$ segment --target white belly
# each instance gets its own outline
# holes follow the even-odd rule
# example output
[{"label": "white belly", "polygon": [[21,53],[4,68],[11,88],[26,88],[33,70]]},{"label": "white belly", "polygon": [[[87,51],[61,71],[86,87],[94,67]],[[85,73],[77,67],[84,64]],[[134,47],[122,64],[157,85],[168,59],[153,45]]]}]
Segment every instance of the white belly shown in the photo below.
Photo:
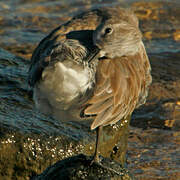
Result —
[{"label": "white belly", "polygon": [[58,62],[51,66],[49,66],[43,71],[42,76],[42,80],[35,85],[34,92],[34,97],[35,103],[38,109],[42,112],[57,117],[62,120],[67,118],[71,120],[70,117],[74,118],[74,116],[78,116],[79,112],[79,108],[87,99],[87,93],[86,95],[87,90],[91,90],[94,82],[91,77],[91,73],[88,69],[73,63],[75,62],[68,61],[62,62],[64,63]]}]

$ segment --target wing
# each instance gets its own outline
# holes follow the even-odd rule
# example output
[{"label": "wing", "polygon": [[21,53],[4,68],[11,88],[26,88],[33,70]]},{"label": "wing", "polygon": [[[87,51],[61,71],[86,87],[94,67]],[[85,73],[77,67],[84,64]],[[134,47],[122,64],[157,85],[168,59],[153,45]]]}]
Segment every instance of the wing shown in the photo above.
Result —
[{"label": "wing", "polygon": [[63,43],[68,37],[68,39],[72,39],[76,38],[76,39],[87,41],[82,45],[86,45],[86,42],[88,48],[93,44],[92,41],[92,30],[96,29],[97,26],[100,22],[103,17],[101,11],[99,10],[91,10],[93,11],[86,12],[79,15],[75,17],[71,20],[64,24],[58,27],[54,30],[46,37],[41,41],[33,53],[31,60],[31,64],[29,70],[29,83],[32,87],[40,78],[43,70],[49,64],[52,59],[50,56],[55,47]]},{"label": "wing", "polygon": [[109,124],[113,124],[132,113],[134,109],[144,103],[147,95],[148,89],[151,82],[151,78],[150,71],[151,70],[149,62],[143,43],[142,42],[139,52],[132,56],[116,58],[114,59],[108,59],[100,61],[98,66],[97,73],[97,82],[93,97],[88,101],[89,106],[85,109],[84,113],[87,115],[91,115],[96,114],[95,120],[93,122],[90,129],[94,129],[99,126],[104,126]]}]

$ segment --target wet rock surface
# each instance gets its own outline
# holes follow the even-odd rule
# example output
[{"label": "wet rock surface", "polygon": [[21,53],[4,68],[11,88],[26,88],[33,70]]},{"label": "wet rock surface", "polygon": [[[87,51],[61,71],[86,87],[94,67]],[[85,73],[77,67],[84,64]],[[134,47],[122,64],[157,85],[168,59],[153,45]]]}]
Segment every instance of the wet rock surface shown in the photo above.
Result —
[{"label": "wet rock surface", "polygon": [[[78,154],[82,153],[90,156],[94,152],[95,132],[90,132],[88,124],[68,123],[61,123],[43,115],[35,110],[31,95],[27,83],[27,71],[29,64],[29,59],[38,42],[54,28],[68,20],[75,14],[80,11],[93,7],[105,5],[110,6],[119,4],[123,6],[131,6],[135,11],[140,20],[140,25],[152,67],[153,82],[150,91],[147,103],[133,113],[131,124],[130,133],[126,131],[129,120],[120,122],[115,126],[105,128],[101,150],[102,157],[109,157],[121,164],[124,164],[127,145],[126,137],[129,136],[128,141],[127,161],[128,169],[134,174],[137,179],[148,180],[165,179],[176,180],[180,177],[180,145],[180,136],[179,132],[180,128],[180,54],[179,32],[180,26],[179,5],[178,1],[152,2],[128,1],[120,3],[114,0],[112,3],[105,1],[98,2],[90,1],[85,2],[75,1],[67,3],[66,1],[55,1],[49,2],[33,1],[33,3],[29,1],[16,0],[14,1],[4,1],[0,2],[0,23],[1,27],[0,34],[1,39],[0,46],[0,152],[0,179],[28,179],[42,173],[47,167],[52,165],[57,162],[59,168],[61,165],[61,160],[71,157],[81,158]],[[81,162],[88,160],[83,156]]]}]

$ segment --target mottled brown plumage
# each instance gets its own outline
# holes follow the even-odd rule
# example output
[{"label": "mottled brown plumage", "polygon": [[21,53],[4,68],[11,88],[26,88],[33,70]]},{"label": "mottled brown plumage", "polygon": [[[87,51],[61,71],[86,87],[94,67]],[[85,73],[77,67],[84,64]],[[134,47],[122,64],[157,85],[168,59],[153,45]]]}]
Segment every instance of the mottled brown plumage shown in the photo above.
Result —
[{"label": "mottled brown plumage", "polygon": [[[142,36],[138,26],[138,21],[136,17],[130,10],[117,7],[118,8],[104,8],[92,10],[81,14],[54,30],[45,38],[41,42],[34,52],[32,58],[31,65],[29,71],[29,84],[34,88],[36,104],[43,110],[47,111],[56,118],[60,117],[60,120],[85,120],[89,117],[94,120],[91,125],[91,129],[98,129],[104,126],[115,123],[123,118],[125,118],[132,113],[134,109],[145,103],[148,92],[148,88],[151,82],[150,67],[149,61],[142,41]],[[94,160],[98,161],[99,130],[97,136],[96,148]],[[70,87],[69,81],[72,81],[72,87],[70,90],[66,88],[62,89],[66,84]],[[95,53],[99,47],[101,53]],[[46,101],[46,106],[42,105]],[[80,73],[78,74],[78,68]],[[73,81],[77,81],[75,84]]]}]

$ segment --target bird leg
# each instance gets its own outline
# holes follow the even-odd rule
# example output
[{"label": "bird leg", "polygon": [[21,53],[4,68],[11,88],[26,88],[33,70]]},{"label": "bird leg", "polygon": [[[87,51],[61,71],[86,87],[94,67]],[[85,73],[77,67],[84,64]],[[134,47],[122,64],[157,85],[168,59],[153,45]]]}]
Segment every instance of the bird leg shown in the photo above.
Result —
[{"label": "bird leg", "polygon": [[98,163],[99,163],[100,159],[99,158],[99,150],[100,140],[102,132],[103,126],[100,126],[96,128],[96,142],[94,155],[92,160],[91,164],[95,162]]}]

